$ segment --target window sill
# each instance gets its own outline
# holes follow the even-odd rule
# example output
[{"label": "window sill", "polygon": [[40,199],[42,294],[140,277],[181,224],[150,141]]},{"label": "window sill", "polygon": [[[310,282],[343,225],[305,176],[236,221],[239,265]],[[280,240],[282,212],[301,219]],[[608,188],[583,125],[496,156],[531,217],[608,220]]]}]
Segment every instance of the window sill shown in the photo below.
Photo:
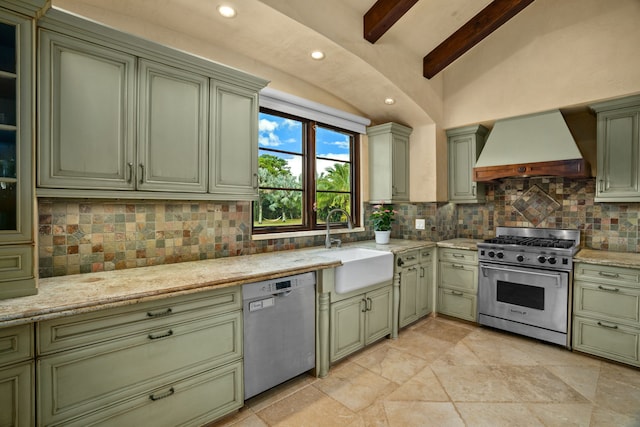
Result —
[{"label": "window sill", "polygon": [[[255,234],[252,235],[252,240],[256,241],[274,239],[292,238],[301,237],[315,236],[320,235],[326,235],[326,230],[313,230],[311,231],[289,232],[281,233],[277,233]],[[350,230],[347,228],[341,228],[331,229],[330,232],[331,235],[336,234],[345,234],[365,231],[365,227],[357,227]]]}]

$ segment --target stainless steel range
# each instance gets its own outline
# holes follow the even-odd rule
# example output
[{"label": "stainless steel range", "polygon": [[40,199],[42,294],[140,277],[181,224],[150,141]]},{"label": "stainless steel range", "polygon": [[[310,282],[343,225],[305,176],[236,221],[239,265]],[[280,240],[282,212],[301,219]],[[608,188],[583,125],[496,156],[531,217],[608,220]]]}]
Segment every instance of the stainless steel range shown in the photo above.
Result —
[{"label": "stainless steel range", "polygon": [[523,228],[517,227],[496,227],[496,237],[478,244],[479,268],[478,320],[480,324],[486,325],[569,347],[570,343],[568,337],[573,258],[580,246],[580,230]]}]

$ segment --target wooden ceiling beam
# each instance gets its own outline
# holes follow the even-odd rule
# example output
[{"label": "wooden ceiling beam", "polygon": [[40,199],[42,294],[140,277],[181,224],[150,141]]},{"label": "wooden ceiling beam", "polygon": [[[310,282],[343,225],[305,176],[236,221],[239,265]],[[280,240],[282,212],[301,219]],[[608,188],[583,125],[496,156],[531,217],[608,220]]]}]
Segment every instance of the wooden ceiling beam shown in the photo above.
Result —
[{"label": "wooden ceiling beam", "polygon": [[373,44],[401,18],[418,0],[379,0],[364,14],[364,38],[368,41]]},{"label": "wooden ceiling beam", "polygon": [[495,0],[486,7],[423,58],[423,76],[429,79],[433,77],[509,20],[535,0]]}]

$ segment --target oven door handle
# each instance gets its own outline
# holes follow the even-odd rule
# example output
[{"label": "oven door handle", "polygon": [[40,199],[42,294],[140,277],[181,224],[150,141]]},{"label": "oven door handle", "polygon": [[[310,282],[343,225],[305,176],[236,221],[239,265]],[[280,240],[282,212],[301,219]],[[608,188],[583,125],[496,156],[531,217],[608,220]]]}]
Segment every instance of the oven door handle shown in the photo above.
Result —
[{"label": "oven door handle", "polygon": [[532,272],[517,270],[505,267],[496,267],[484,265],[480,265],[481,270],[484,277],[488,277],[486,270],[491,270],[509,272],[524,274],[532,274],[540,276],[545,276],[551,278],[555,278],[560,286],[561,277],[560,273],[552,274],[540,272],[538,271]]}]

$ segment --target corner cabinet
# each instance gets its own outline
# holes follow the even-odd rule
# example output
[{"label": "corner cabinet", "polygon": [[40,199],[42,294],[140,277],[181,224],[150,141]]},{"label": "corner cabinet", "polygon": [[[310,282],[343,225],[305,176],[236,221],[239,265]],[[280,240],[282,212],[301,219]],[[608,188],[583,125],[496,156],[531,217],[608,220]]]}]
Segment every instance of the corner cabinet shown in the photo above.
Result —
[{"label": "corner cabinet", "polygon": [[418,250],[412,250],[396,255],[396,265],[400,278],[400,287],[399,320],[398,327],[402,328],[431,313],[433,309],[433,256],[434,252],[433,248],[426,248]]},{"label": "corner cabinet", "polygon": [[640,202],[640,96],[633,96],[592,105],[591,107],[597,114],[597,153],[596,202]]},{"label": "corner cabinet", "polygon": [[53,9],[39,21],[39,89],[40,93],[38,195],[54,197],[135,198],[145,199],[250,200],[257,198],[258,137],[258,92],[267,82],[239,71],[98,25]]},{"label": "corner cabinet", "polygon": [[437,312],[443,314],[474,322],[477,321],[478,260],[476,251],[448,248],[438,248],[438,289]]},{"label": "corner cabinet", "polygon": [[396,123],[388,123],[367,128],[369,151],[369,177],[370,189],[369,200],[374,203],[408,202],[410,197],[409,188],[410,179],[409,158],[409,139],[412,129]]},{"label": "corner cabinet", "polygon": [[640,269],[615,267],[577,262],[574,266],[573,326],[572,345],[575,350],[596,355],[627,364],[640,367]]},{"label": "corner cabinet", "polygon": [[32,18],[7,10],[12,4],[3,2],[0,6],[0,299],[18,297],[37,293],[34,236],[34,226],[33,161],[32,157],[34,136],[32,132],[34,125],[35,86],[33,57],[34,43],[34,22]]},{"label": "corner cabinet", "polygon": [[473,181],[473,169],[478,158],[484,146],[488,129],[480,125],[474,125],[461,128],[447,130],[448,144],[448,178],[449,202],[466,203],[480,203],[485,201],[485,188],[483,184]]},{"label": "corner cabinet", "polygon": [[37,323],[38,351],[36,360],[38,374],[37,397],[38,425],[94,426],[101,425],[163,425],[200,426],[213,421],[243,406],[243,379],[242,300],[239,286],[222,289],[45,321]]}]

